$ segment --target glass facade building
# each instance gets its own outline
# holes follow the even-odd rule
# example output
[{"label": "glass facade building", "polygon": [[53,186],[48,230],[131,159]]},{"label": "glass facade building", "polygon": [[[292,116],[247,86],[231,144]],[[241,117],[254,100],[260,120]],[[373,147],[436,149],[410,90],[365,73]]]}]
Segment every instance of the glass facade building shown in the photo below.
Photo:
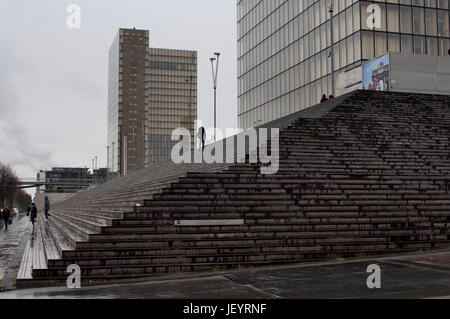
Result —
[{"label": "glass facade building", "polygon": [[171,141],[171,135],[173,130],[180,127],[189,128],[192,136],[195,136],[194,131],[194,122],[197,118],[197,52],[192,51],[150,48],[147,64],[146,93],[147,118],[146,129],[146,145],[148,145],[146,156],[146,165],[170,159],[171,149],[176,142]]},{"label": "glass facade building", "polygon": [[[238,121],[241,128],[247,128],[260,125],[318,103],[323,93],[329,96],[332,92],[332,71],[334,75],[334,88],[338,87],[338,73],[360,67],[363,62],[388,52],[402,52],[433,55],[447,55],[450,48],[449,19],[449,0],[391,0],[369,1],[347,0],[238,0]],[[331,19],[329,9],[333,1],[333,14]],[[332,55],[335,67],[332,69]]]},{"label": "glass facade building", "polygon": [[149,30],[120,29],[110,49],[109,56],[108,101],[108,169],[110,177],[124,175],[138,169],[147,167],[153,163],[169,159],[173,143],[171,139],[172,130],[179,127],[190,128],[193,135],[194,123],[197,117],[197,52],[191,51],[149,48]]}]

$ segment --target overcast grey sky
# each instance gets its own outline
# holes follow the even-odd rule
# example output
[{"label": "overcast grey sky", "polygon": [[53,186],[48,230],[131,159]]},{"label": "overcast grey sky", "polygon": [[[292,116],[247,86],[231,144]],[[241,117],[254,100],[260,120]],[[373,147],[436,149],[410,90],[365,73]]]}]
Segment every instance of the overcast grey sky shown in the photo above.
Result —
[{"label": "overcast grey sky", "polygon": [[[209,127],[213,126],[213,96],[211,66],[209,59],[214,52],[221,52],[218,85],[218,127],[222,129],[237,127],[236,58],[236,0],[70,0],[0,0],[0,162],[10,164],[20,177],[33,177],[39,169],[49,169],[54,166],[92,167],[92,158],[99,155],[99,166],[106,167],[107,87],[108,50],[120,26],[150,30],[150,46],[158,48],[188,49],[198,51],[199,82],[198,95],[199,118]],[[81,8],[81,29],[69,29],[66,24],[68,4],[78,4]]]}]

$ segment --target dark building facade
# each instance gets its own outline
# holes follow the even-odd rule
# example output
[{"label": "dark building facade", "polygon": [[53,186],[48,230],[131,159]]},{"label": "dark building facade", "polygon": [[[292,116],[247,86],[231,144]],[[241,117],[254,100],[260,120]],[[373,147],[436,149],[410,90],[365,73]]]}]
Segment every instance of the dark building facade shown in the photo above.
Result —
[{"label": "dark building facade", "polygon": [[149,48],[149,30],[120,29],[111,47],[109,54],[108,130],[108,176],[125,175],[135,170],[149,166],[153,163],[169,159],[172,146],[171,135],[173,129],[181,127],[190,128],[193,134],[194,128],[194,122],[197,117],[197,52],[192,51]]},{"label": "dark building facade", "polygon": [[[49,193],[72,193],[77,192],[81,190],[85,190],[92,182],[92,177],[90,173],[88,168],[53,168],[49,171],[45,171],[45,175],[43,179],[46,183],[52,183],[50,184],[46,184],[44,192]],[[42,174],[40,177],[42,181]]]},{"label": "dark building facade", "polygon": [[149,36],[149,32],[144,30],[136,30],[120,29],[112,45],[109,55],[108,132],[108,157],[109,161],[108,166],[112,172],[130,171],[143,167],[144,157],[145,97],[145,74]]},{"label": "dark building facade", "polygon": [[37,179],[46,183],[43,191],[46,193],[73,193],[87,189],[90,185],[97,184],[101,184],[105,182],[107,177],[106,178],[107,168],[102,168],[96,169],[91,173],[88,168],[71,168],[67,167],[61,168],[58,167],[44,172],[45,175],[39,173]]}]

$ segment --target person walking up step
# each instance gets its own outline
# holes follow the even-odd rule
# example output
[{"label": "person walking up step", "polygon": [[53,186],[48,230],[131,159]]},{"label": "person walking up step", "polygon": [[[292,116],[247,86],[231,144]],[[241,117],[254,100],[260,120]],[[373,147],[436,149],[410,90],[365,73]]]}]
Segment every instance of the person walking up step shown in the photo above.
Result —
[{"label": "person walking up step", "polygon": [[204,127],[202,126],[201,126],[198,131],[198,137],[201,145],[200,145],[202,149],[202,153],[203,151],[205,146],[206,132]]},{"label": "person walking up step", "polygon": [[48,213],[50,209],[50,202],[47,196],[45,198],[44,209],[45,213],[45,217],[47,220],[50,215],[51,217],[50,213]]},{"label": "person walking up step", "polygon": [[33,229],[34,229],[35,221],[36,223],[37,213],[37,209],[35,205],[35,203],[33,203],[32,206],[30,216],[30,220],[33,225]]},{"label": "person walking up step", "polygon": [[10,211],[6,205],[3,211],[2,217],[4,221],[5,227],[5,231],[9,230],[8,229],[8,225],[10,217]]}]

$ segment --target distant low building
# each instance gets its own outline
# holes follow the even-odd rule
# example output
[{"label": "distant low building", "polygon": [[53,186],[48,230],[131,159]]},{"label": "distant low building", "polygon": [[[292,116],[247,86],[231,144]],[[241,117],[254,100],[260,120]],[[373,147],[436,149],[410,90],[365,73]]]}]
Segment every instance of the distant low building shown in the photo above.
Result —
[{"label": "distant low building", "polygon": [[107,178],[107,168],[98,168],[100,169],[95,169],[92,175],[93,180],[94,184],[100,184],[106,182]]},{"label": "distant low building", "polygon": [[75,193],[86,189],[91,185],[104,183],[106,180],[107,169],[105,168],[95,169],[92,174],[88,168],[56,167],[58,168],[52,168],[52,170],[46,171],[37,175],[37,179],[45,183],[43,191],[45,193]]}]

